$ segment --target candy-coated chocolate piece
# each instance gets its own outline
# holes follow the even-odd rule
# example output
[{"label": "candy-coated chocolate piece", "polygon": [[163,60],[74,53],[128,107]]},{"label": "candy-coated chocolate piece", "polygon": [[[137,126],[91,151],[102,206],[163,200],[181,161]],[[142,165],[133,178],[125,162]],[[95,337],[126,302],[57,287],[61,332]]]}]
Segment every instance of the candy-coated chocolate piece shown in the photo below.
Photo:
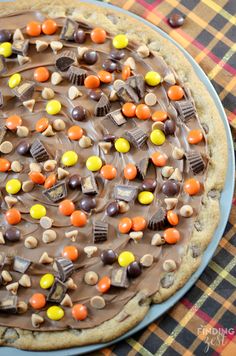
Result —
[{"label": "candy-coated chocolate piece", "polygon": [[100,170],[102,166],[102,161],[100,157],[96,156],[91,156],[87,159],[86,164],[87,169],[93,172]]},{"label": "candy-coated chocolate piece", "polygon": [[119,223],[118,228],[120,233],[125,234],[129,233],[130,229],[131,231],[132,225],[132,220],[130,218],[126,217],[124,218],[122,218]]},{"label": "candy-coated chocolate piece", "polygon": [[50,74],[47,68],[45,67],[39,67],[34,70],[34,77],[35,81],[40,82],[44,82],[48,80],[50,75]]},{"label": "candy-coated chocolate piece", "polygon": [[104,165],[101,169],[100,174],[101,172],[101,174],[104,179],[111,180],[115,178],[117,174],[117,172],[116,168],[112,165]]},{"label": "candy-coated chocolate piece", "polygon": [[78,189],[81,187],[81,177],[77,174],[72,175],[69,179],[68,184],[69,188],[73,190]]},{"label": "candy-coated chocolate piece", "polygon": [[183,91],[182,87],[181,87],[177,85],[174,85],[170,87],[167,92],[168,96],[170,100],[177,101],[182,99],[184,95],[184,91]]},{"label": "candy-coated chocolate piece", "polygon": [[21,214],[19,210],[15,208],[13,208],[9,209],[6,213],[5,216],[7,223],[11,225],[15,225],[19,223],[21,220]]},{"label": "candy-coated chocolate piece", "polygon": [[146,228],[147,224],[146,219],[142,216],[137,216],[132,218],[132,230],[135,231],[142,231]]},{"label": "candy-coated chocolate piece", "polygon": [[110,288],[111,284],[111,281],[109,277],[107,276],[105,276],[101,278],[98,283],[97,286],[98,291],[102,293],[106,293]]},{"label": "candy-coated chocolate piece", "polygon": [[122,49],[127,47],[129,42],[128,37],[124,34],[119,34],[114,37],[112,42],[113,46],[117,49]]},{"label": "candy-coated chocolate piece", "polygon": [[88,50],[84,53],[83,58],[86,64],[91,65],[95,64],[96,63],[98,59],[98,55],[96,51],[92,50]]},{"label": "candy-coated chocolate piece", "polygon": [[61,307],[57,306],[52,306],[48,308],[47,313],[47,317],[52,320],[57,321],[63,318],[64,316],[64,311]]},{"label": "candy-coated chocolate piece", "polygon": [[129,141],[124,138],[118,138],[115,142],[115,148],[117,151],[121,153],[125,153],[129,152],[130,148],[130,144]]},{"label": "candy-coated chocolate piece", "polygon": [[142,188],[144,191],[148,191],[153,192],[155,191],[157,185],[157,181],[155,179],[151,178],[145,178],[142,183]]},{"label": "candy-coated chocolate piece", "polygon": [[77,106],[75,107],[74,107],[71,113],[72,118],[77,121],[84,121],[86,118],[86,110],[81,106]]},{"label": "candy-coated chocolate piece", "polygon": [[62,215],[66,216],[70,216],[75,210],[75,206],[73,202],[71,200],[67,199],[66,199],[62,201],[61,201],[59,205],[59,211]]},{"label": "candy-coated chocolate piece", "polygon": [[27,141],[21,141],[18,145],[16,149],[18,154],[20,155],[24,155],[23,156],[28,154],[30,149],[30,143]]},{"label": "candy-coated chocolate piece", "polygon": [[13,115],[9,116],[6,120],[6,127],[10,130],[16,130],[18,126],[21,126],[22,124],[22,118],[18,115]]},{"label": "candy-coated chocolate piece", "polygon": [[155,71],[150,71],[146,73],[145,78],[145,82],[150,86],[157,86],[161,81],[161,77],[159,73]]},{"label": "candy-coated chocolate piece", "polygon": [[7,181],[6,185],[6,189],[7,193],[12,194],[16,194],[20,191],[21,187],[21,181],[18,179],[14,178],[12,179],[8,181]]},{"label": "candy-coated chocolate piece", "polygon": [[43,289],[47,289],[51,287],[54,282],[55,278],[53,274],[49,273],[45,274],[40,278],[40,287]]},{"label": "candy-coated chocolate piece", "polygon": [[133,262],[132,262],[128,265],[127,270],[128,276],[131,278],[137,278],[141,273],[142,272],[141,267],[139,263],[140,262],[135,261]]},{"label": "candy-coated chocolate piece", "polygon": [[55,33],[56,32],[58,27],[56,21],[52,19],[48,19],[44,21],[42,25],[42,32],[47,35],[51,35]]},{"label": "candy-coated chocolate piece", "polygon": [[68,137],[72,140],[79,140],[83,135],[83,129],[79,126],[71,126],[68,130]]},{"label": "candy-coated chocolate piece", "polygon": [[84,212],[83,212],[79,210],[75,210],[71,215],[70,220],[71,218],[71,224],[76,227],[82,227],[86,225],[87,223],[87,218]]},{"label": "candy-coated chocolate piece", "polygon": [[86,196],[82,198],[79,203],[79,208],[88,213],[93,209],[96,207],[96,202],[95,198],[88,196],[86,198]]},{"label": "candy-coated chocolate piece", "polygon": [[203,132],[202,134],[201,130],[195,129],[196,130],[191,130],[188,134],[188,142],[191,144],[196,144],[200,143],[203,139]]},{"label": "candy-coated chocolate piece", "polygon": [[124,177],[129,180],[134,180],[136,178],[137,174],[138,173],[137,168],[134,164],[130,163],[126,165],[124,169]]},{"label": "candy-coated chocolate piece", "polygon": [[138,119],[142,120],[146,120],[150,118],[151,117],[151,113],[150,109],[147,105],[143,104],[139,104],[138,106],[137,104],[136,111],[136,115]]},{"label": "candy-coated chocolate piece", "polygon": [[4,238],[8,241],[12,242],[16,242],[20,240],[21,236],[21,232],[18,228],[14,227],[10,227],[6,229],[4,233]]},{"label": "candy-coated chocolate piece", "polygon": [[41,33],[41,24],[39,22],[35,21],[31,21],[27,24],[26,29],[26,33],[30,36],[35,37],[40,35]]},{"label": "candy-coated chocolate piece", "polygon": [[166,196],[171,197],[172,197],[178,194],[180,189],[180,186],[178,182],[172,179],[165,181],[162,187],[162,191]]},{"label": "candy-coated chocolate piece", "polygon": [[10,168],[11,164],[8,160],[4,158],[0,158],[0,172],[7,172]]},{"label": "candy-coated chocolate piece", "polygon": [[167,161],[168,158],[166,154],[158,151],[156,152],[155,152],[151,155],[151,159],[154,165],[159,166],[157,167],[162,167],[166,165]]},{"label": "candy-coated chocolate piece", "polygon": [[66,151],[62,156],[61,161],[63,165],[68,167],[73,166],[77,163],[78,159],[78,156],[76,152],[74,151]]},{"label": "candy-coated chocolate piece", "polygon": [[153,192],[152,194],[150,191],[143,191],[138,194],[138,199],[139,203],[143,205],[147,205],[151,204],[154,198]]},{"label": "candy-coated chocolate piece", "polygon": [[50,115],[55,115],[59,113],[61,109],[61,103],[57,100],[50,100],[46,105],[46,112]]},{"label": "candy-coated chocolate piece", "polygon": [[40,204],[36,204],[32,206],[31,206],[30,210],[30,214],[32,218],[38,220],[45,216],[46,216],[47,210],[46,212],[46,208],[42,205]]},{"label": "candy-coated chocolate piece", "polygon": [[160,121],[162,122],[166,120],[168,116],[167,113],[168,112],[162,111],[155,111],[152,115],[152,120],[155,121]]},{"label": "candy-coated chocolate piece", "polygon": [[76,43],[83,44],[86,40],[86,34],[84,30],[82,29],[77,29],[76,31],[75,29],[74,36],[74,40]]},{"label": "candy-coated chocolate piece", "polygon": [[19,85],[21,81],[21,77],[20,73],[16,73],[12,75],[11,75],[8,81],[8,84],[11,89],[12,89]]},{"label": "candy-coated chocolate piece", "polygon": [[112,249],[107,249],[109,250],[103,250],[100,256],[102,261],[104,264],[105,265],[110,265],[114,263],[117,259],[118,255],[117,257],[116,251],[115,253]]},{"label": "candy-coated chocolate piece", "polygon": [[127,117],[135,117],[136,113],[136,105],[134,103],[128,102],[124,104],[123,103],[122,110],[123,114]]},{"label": "candy-coated chocolate piece", "polygon": [[165,135],[161,130],[157,129],[155,130],[153,130],[150,135],[150,139],[153,144],[158,145],[162,145],[165,141],[166,140]]},{"label": "candy-coated chocolate piece", "polygon": [[40,293],[36,293],[32,295],[29,301],[29,303],[33,309],[34,309],[38,310],[43,308],[46,304],[46,298],[44,294]]},{"label": "candy-coated chocolate piece", "polygon": [[120,253],[118,257],[118,262],[121,267],[126,267],[130,265],[131,263],[135,261],[135,257],[132,252],[128,251],[124,251]]},{"label": "candy-coated chocolate piece", "polygon": [[165,241],[169,244],[173,244],[177,243],[180,239],[180,234],[178,230],[174,228],[169,228],[164,231],[164,237]]},{"label": "candy-coated chocolate piece", "polygon": [[72,246],[66,246],[63,248],[62,255],[63,257],[68,259],[72,261],[76,261],[78,259],[79,255],[79,254],[78,250],[76,246],[70,245]]},{"label": "candy-coated chocolate piece", "polygon": [[194,178],[190,178],[186,180],[184,184],[184,191],[191,196],[194,195],[198,194],[201,188],[200,182],[196,179]]},{"label": "candy-coated chocolate piece", "polygon": [[0,43],[7,42],[9,42],[11,40],[12,34],[10,31],[6,30],[0,30]]},{"label": "candy-coated chocolate piece", "polygon": [[104,29],[100,28],[94,28],[91,32],[90,36],[92,41],[97,44],[101,44],[105,42],[106,38],[106,31]]},{"label": "candy-coated chocolate piece", "polygon": [[106,211],[108,216],[115,216],[119,214],[119,206],[117,202],[112,202],[107,206]]},{"label": "candy-coated chocolate piece", "polygon": [[12,44],[9,42],[4,42],[0,44],[0,55],[1,55],[6,58],[10,57],[12,54]]},{"label": "candy-coated chocolate piece", "polygon": [[81,304],[75,304],[72,309],[72,315],[75,320],[81,321],[87,318],[88,314],[87,307],[85,305]]}]

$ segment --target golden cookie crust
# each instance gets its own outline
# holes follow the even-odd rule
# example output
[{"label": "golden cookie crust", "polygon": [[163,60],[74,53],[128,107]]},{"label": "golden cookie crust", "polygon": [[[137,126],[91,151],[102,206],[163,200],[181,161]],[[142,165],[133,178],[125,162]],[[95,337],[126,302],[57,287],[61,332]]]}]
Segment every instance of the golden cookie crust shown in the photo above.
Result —
[{"label": "golden cookie crust", "polygon": [[[181,265],[174,277],[174,283],[168,288],[161,287],[153,297],[147,299],[145,291],[140,292],[124,306],[123,310],[113,318],[94,328],[83,330],[71,330],[47,332],[33,331],[15,328],[0,327],[0,345],[10,346],[27,350],[49,350],[66,348],[103,342],[107,342],[120,336],[132,328],[144,318],[150,307],[151,303],[160,303],[168,298],[183,286],[200,265],[202,254],[210,242],[220,218],[220,210],[219,201],[220,193],[224,186],[227,168],[227,145],[226,134],[222,120],[213,101],[206,88],[198,78],[189,62],[177,47],[159,34],[144,24],[140,25],[139,21],[131,17],[109,8],[104,8],[74,0],[18,0],[13,2],[1,3],[0,16],[18,11],[39,10],[51,17],[63,17],[68,16],[77,20],[86,21],[92,25],[101,26],[113,34],[126,33],[129,39],[139,42],[142,37],[142,42],[147,44],[150,49],[157,51],[162,55],[167,63],[172,66],[185,86],[190,88],[201,123],[205,123],[209,128],[207,139],[210,158],[205,184],[202,207],[198,216],[198,220],[202,227],[201,231],[194,230],[189,244],[183,254]],[[197,246],[200,252],[198,257],[193,257],[191,246]]]}]

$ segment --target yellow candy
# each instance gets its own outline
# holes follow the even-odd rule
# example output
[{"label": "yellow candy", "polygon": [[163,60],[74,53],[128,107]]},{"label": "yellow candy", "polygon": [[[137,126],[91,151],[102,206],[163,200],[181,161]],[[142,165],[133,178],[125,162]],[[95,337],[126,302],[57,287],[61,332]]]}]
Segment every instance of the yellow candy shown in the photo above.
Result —
[{"label": "yellow candy", "polygon": [[162,145],[165,141],[165,135],[161,130],[157,129],[153,131],[152,131],[150,135],[150,139],[153,144],[158,145]]},{"label": "yellow candy", "polygon": [[115,141],[115,148],[118,152],[123,153],[127,153],[130,149],[130,144],[128,140],[127,142],[127,140],[123,138],[120,138]]},{"label": "yellow candy", "polygon": [[42,218],[42,217],[46,216],[46,209],[43,205],[39,204],[37,204],[33,205],[30,209],[30,214],[33,219],[37,219],[37,220]]},{"label": "yellow candy", "polygon": [[0,55],[1,55],[6,58],[11,56],[12,54],[12,44],[9,42],[5,42],[1,44],[0,45]]},{"label": "yellow candy", "polygon": [[8,84],[11,89],[12,89],[19,85],[21,81],[21,75],[18,73],[16,73],[12,75],[9,79]]},{"label": "yellow candy", "polygon": [[54,275],[53,275],[49,273],[48,273],[46,274],[45,274],[41,277],[40,282],[40,287],[43,289],[47,289],[51,287],[53,285],[54,281]]},{"label": "yellow candy", "polygon": [[16,194],[20,191],[21,187],[21,182],[17,179],[13,179],[9,180],[6,184],[6,188],[5,186],[7,193],[12,194]]},{"label": "yellow candy", "polygon": [[87,169],[94,172],[94,171],[98,171],[102,166],[102,159],[101,161],[100,157],[96,156],[91,156],[87,159],[86,164]]},{"label": "yellow candy", "polygon": [[64,311],[61,307],[57,306],[50,306],[52,307],[48,308],[47,313],[47,317],[52,320],[56,320],[55,321],[62,319],[64,315]]},{"label": "yellow candy", "polygon": [[132,252],[128,251],[124,251],[120,253],[118,257],[118,262],[121,267],[125,267],[129,265],[131,263],[135,261],[135,258]]},{"label": "yellow candy", "polygon": [[150,86],[157,86],[161,81],[161,77],[159,73],[154,71],[150,71],[146,73],[145,78],[146,83]]},{"label": "yellow candy", "polygon": [[143,205],[147,205],[151,204],[154,198],[154,197],[153,193],[152,193],[148,191],[143,191],[138,194],[138,199],[139,203]]},{"label": "yellow candy", "polygon": [[113,43],[112,41],[114,47],[117,49],[122,49],[126,47],[127,47],[128,43],[128,39],[126,35],[122,34],[118,34],[120,35],[116,35],[113,39]]},{"label": "yellow candy", "polygon": [[51,100],[47,103],[46,108],[46,110],[48,114],[53,115],[55,115],[59,113],[61,109],[61,103],[57,100]]},{"label": "yellow candy", "polygon": [[61,161],[63,165],[68,167],[73,166],[77,163],[78,159],[78,156],[76,152],[74,151],[66,151],[62,156]]}]

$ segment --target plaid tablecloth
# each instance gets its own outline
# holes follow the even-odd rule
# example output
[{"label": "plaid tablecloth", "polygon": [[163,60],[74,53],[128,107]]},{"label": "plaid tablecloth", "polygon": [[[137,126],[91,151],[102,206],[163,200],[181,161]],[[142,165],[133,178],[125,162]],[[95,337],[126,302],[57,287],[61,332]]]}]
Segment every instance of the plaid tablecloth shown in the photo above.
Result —
[{"label": "plaid tablecloth", "polygon": [[[139,355],[145,356],[158,355],[172,356],[179,355],[187,356],[196,355],[213,355],[232,356],[236,355],[236,244],[236,196],[235,196],[230,217],[222,239],[213,258],[195,285],[171,310],[144,330],[121,342],[112,347],[104,349],[96,354],[105,356],[126,355],[130,356]],[[187,50],[201,66],[212,82],[221,100],[232,128],[232,133],[236,127],[236,18],[236,0],[145,0],[114,0],[106,1],[135,13],[155,24],[166,32]],[[186,16],[185,24],[178,29],[173,29],[168,25],[167,17],[174,12],[179,12]]]}]

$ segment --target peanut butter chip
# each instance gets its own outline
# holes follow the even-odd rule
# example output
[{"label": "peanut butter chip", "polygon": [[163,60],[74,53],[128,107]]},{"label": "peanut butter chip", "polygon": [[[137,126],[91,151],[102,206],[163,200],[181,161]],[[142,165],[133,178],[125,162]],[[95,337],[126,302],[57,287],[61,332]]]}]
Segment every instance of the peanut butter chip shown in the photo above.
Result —
[{"label": "peanut butter chip", "polygon": [[31,100],[24,101],[23,104],[30,112],[33,112],[34,107],[35,103],[35,100],[33,99],[29,99]]},{"label": "peanut butter chip", "polygon": [[50,218],[46,216],[45,216],[41,218],[40,221],[40,225],[43,229],[47,230],[45,229],[49,229],[51,228],[53,223],[53,219]]},{"label": "peanut butter chip", "polygon": [[92,271],[89,271],[85,273],[84,278],[85,283],[92,286],[93,285],[97,284],[98,280],[98,276],[96,272]]},{"label": "peanut butter chip", "polygon": [[71,86],[68,91],[68,96],[70,100],[73,100],[83,95],[81,91],[80,92],[76,86]]},{"label": "peanut butter chip", "polygon": [[13,41],[24,40],[24,37],[21,30],[18,28],[14,31],[13,37]]},{"label": "peanut butter chip", "polygon": [[42,170],[42,166],[41,168],[40,164],[32,162],[33,163],[30,163],[29,167],[31,172],[41,172]]},{"label": "peanut butter chip", "polygon": [[171,176],[174,171],[174,168],[171,166],[165,166],[163,167],[161,172],[163,177],[168,178]]},{"label": "peanut butter chip", "polygon": [[95,296],[90,299],[90,304],[93,308],[98,309],[103,309],[105,306],[105,301],[103,297],[99,296]]},{"label": "peanut butter chip", "polygon": [[25,126],[19,126],[17,129],[16,134],[17,132],[17,136],[22,138],[27,137],[29,133],[29,129]]},{"label": "peanut butter chip", "polygon": [[163,237],[161,237],[161,235],[157,233],[155,234],[154,234],[151,241],[151,245],[155,246],[159,246],[165,244],[165,241]]},{"label": "peanut butter chip", "polygon": [[95,246],[86,246],[85,248],[84,246],[84,251],[86,254],[88,258],[90,258],[97,252],[98,248]]},{"label": "peanut butter chip", "polygon": [[154,258],[153,257],[151,254],[145,254],[140,260],[140,264],[141,262],[142,266],[146,267],[150,267],[153,263]]},{"label": "peanut butter chip", "polygon": [[56,167],[57,161],[55,160],[48,160],[44,163],[43,167],[46,172],[49,172],[54,171],[55,167]]},{"label": "peanut butter chip", "polygon": [[71,298],[68,294],[65,294],[64,298],[63,299],[60,304],[63,306],[68,307],[72,307],[73,305]]},{"label": "peanut butter chip", "polygon": [[76,290],[77,289],[77,285],[75,283],[72,278],[69,278],[65,283],[68,289],[72,290]]},{"label": "peanut butter chip", "polygon": [[164,123],[159,121],[155,122],[152,124],[152,131],[158,129],[162,131],[164,131]]},{"label": "peanut butter chip", "polygon": [[0,245],[1,245],[5,244],[5,240],[3,236],[3,234],[4,233],[0,232]]},{"label": "peanut butter chip", "polygon": [[44,322],[44,318],[38,314],[32,314],[31,319],[32,324],[34,328],[39,328],[42,323]]},{"label": "peanut butter chip", "polygon": [[49,264],[53,262],[53,258],[49,256],[47,252],[44,252],[41,256],[39,260],[39,263],[45,264]]},{"label": "peanut butter chip", "polygon": [[29,180],[22,183],[22,190],[27,193],[28,192],[32,191],[32,190],[34,187],[34,183],[31,181]]},{"label": "peanut butter chip", "polygon": [[16,198],[12,196],[5,196],[5,197],[4,199],[8,207],[9,208],[13,207],[18,201],[17,198]]},{"label": "peanut butter chip", "polygon": [[76,241],[76,239],[78,235],[78,230],[71,230],[73,231],[69,231],[65,233],[65,237],[68,238],[69,238],[73,241]]},{"label": "peanut butter chip", "polygon": [[174,148],[172,152],[172,157],[177,160],[178,160],[182,159],[184,155],[184,151],[183,149],[178,147],[174,147]]},{"label": "peanut butter chip", "polygon": [[53,72],[51,75],[51,82],[53,85],[57,85],[61,83],[63,79],[60,73],[56,72]]},{"label": "peanut butter chip", "polygon": [[19,284],[24,287],[28,288],[31,287],[31,282],[30,278],[27,274],[23,274],[19,281]]},{"label": "peanut butter chip", "polygon": [[88,48],[86,47],[77,47],[78,55],[79,58],[82,58],[84,54],[84,53],[88,51]]},{"label": "peanut butter chip", "polygon": [[19,283],[17,282],[13,282],[15,283],[8,284],[6,287],[6,289],[14,295],[16,295],[19,287]]},{"label": "peanut butter chip", "polygon": [[129,66],[131,70],[135,70],[136,69],[136,65],[135,61],[133,57],[129,57],[125,60],[124,65],[125,65]]},{"label": "peanut butter chip", "polygon": [[166,205],[166,209],[169,210],[174,209],[176,206],[178,202],[178,199],[176,198],[165,198],[164,201]]},{"label": "peanut butter chip", "polygon": [[63,48],[63,46],[62,42],[58,41],[51,41],[50,46],[54,53],[57,54],[58,51]]},{"label": "peanut butter chip", "polygon": [[150,93],[146,94],[146,95],[144,99],[145,104],[149,106],[153,106],[157,103],[157,99],[155,94],[153,93]]},{"label": "peanut butter chip", "polygon": [[18,314],[22,314],[26,312],[28,309],[28,308],[27,304],[23,301],[19,301],[17,304],[17,312]]},{"label": "peanut butter chip", "polygon": [[13,148],[13,146],[11,142],[9,141],[5,141],[1,143],[0,148],[0,152],[4,154],[8,154],[8,153],[12,152]]},{"label": "peanut butter chip", "polygon": [[62,131],[64,130],[66,126],[64,121],[61,119],[58,119],[54,120],[54,121],[52,125],[53,129],[57,131]]},{"label": "peanut butter chip", "polygon": [[99,142],[98,144],[102,151],[106,154],[108,154],[110,152],[112,145],[112,143],[110,142],[101,141],[103,142]]},{"label": "peanut butter chip", "polygon": [[53,90],[53,89],[46,87],[45,87],[42,92],[41,95],[44,99],[49,100],[53,98],[54,98],[55,94]]},{"label": "peanut butter chip", "polygon": [[12,277],[9,271],[5,270],[4,269],[1,273],[2,281],[3,279],[4,284],[8,283],[12,281]]},{"label": "peanut butter chip", "polygon": [[173,179],[178,181],[182,181],[182,174],[179,169],[180,168],[176,168],[170,177],[170,179]]},{"label": "peanut butter chip", "polygon": [[22,171],[23,169],[23,165],[18,161],[13,161],[11,164],[11,170],[16,173],[18,173]]},{"label": "peanut butter chip", "polygon": [[44,243],[50,243],[56,240],[57,236],[57,235],[55,231],[51,229],[47,229],[49,230],[45,230],[43,233],[42,239]]},{"label": "peanut butter chip", "polygon": [[27,63],[30,62],[30,57],[27,56],[17,55],[17,59],[20,66],[22,66]]},{"label": "peanut butter chip", "polygon": [[117,91],[125,84],[125,82],[119,79],[118,79],[114,81],[113,86],[114,90]]},{"label": "peanut butter chip", "polygon": [[69,175],[69,172],[66,170],[60,167],[58,167],[57,172],[57,176],[58,180],[61,180],[65,178]]},{"label": "peanut butter chip", "polygon": [[124,213],[125,213],[130,210],[130,207],[128,203],[124,201],[118,201],[119,209],[119,213],[123,214]]},{"label": "peanut butter chip", "polygon": [[134,240],[135,242],[140,241],[143,237],[143,233],[144,232],[140,231],[135,232],[137,231],[133,231],[129,233],[130,238]]},{"label": "peanut butter chip", "polygon": [[88,136],[84,136],[84,134],[79,141],[79,146],[82,148],[87,148],[92,146],[92,142],[90,138]]},{"label": "peanut butter chip", "polygon": [[191,217],[193,213],[193,208],[189,205],[183,205],[180,209],[180,215],[184,217]]},{"label": "peanut butter chip", "polygon": [[47,137],[51,137],[55,135],[55,132],[53,130],[51,125],[49,124],[46,130],[42,132],[42,135]]},{"label": "peanut butter chip", "polygon": [[144,44],[142,45],[140,45],[137,50],[138,55],[143,58],[145,58],[149,56],[150,52],[148,47]]},{"label": "peanut butter chip", "polygon": [[117,92],[113,89],[112,89],[109,96],[109,100],[112,102],[114,102],[118,100]]},{"label": "peanut butter chip", "polygon": [[36,40],[35,44],[36,46],[36,51],[38,52],[42,52],[48,48],[48,43],[46,41]]},{"label": "peanut butter chip", "polygon": [[165,260],[163,264],[163,268],[165,272],[172,272],[177,269],[176,262],[174,260],[170,259],[169,260]]},{"label": "peanut butter chip", "polygon": [[38,240],[33,236],[29,236],[25,239],[24,244],[24,246],[29,249],[33,249],[37,247],[38,243]]}]

